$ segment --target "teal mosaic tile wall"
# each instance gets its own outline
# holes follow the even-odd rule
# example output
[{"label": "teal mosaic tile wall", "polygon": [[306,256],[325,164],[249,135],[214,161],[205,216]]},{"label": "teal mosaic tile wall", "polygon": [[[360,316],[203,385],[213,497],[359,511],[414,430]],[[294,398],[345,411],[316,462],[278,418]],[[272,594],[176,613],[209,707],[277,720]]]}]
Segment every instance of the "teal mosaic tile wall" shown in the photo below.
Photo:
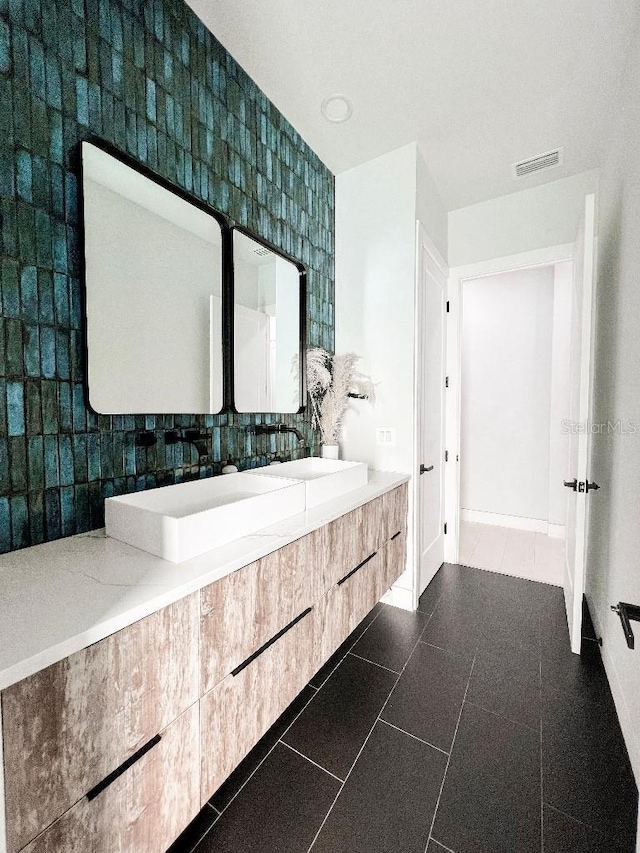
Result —
[{"label": "teal mosaic tile wall", "polygon": [[[333,349],[334,177],[239,66],[181,0],[0,0],[0,553],[95,528],[103,525],[103,500],[108,496],[215,474],[229,457],[242,468],[265,463],[275,451],[286,458],[302,454],[293,435],[255,437],[246,427],[257,422],[257,416],[97,416],[85,408],[82,357],[83,338],[79,273],[78,191],[73,152],[80,140],[96,136],[107,140],[224,213],[234,223],[250,228],[305,264],[308,271],[308,343]],[[195,466],[196,452],[186,445],[164,446],[163,430],[196,425],[211,435],[212,463]],[[315,440],[307,416],[269,416],[300,428],[313,450]],[[157,430],[158,444],[150,449],[135,447],[135,435],[144,429]]]}]

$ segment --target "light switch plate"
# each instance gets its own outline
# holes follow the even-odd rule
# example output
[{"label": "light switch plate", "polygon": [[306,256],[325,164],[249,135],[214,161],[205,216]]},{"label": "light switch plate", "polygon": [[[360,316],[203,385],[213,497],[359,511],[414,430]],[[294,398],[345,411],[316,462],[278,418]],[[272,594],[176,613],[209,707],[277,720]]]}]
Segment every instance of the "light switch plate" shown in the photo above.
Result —
[{"label": "light switch plate", "polygon": [[395,428],[387,427],[379,427],[377,430],[377,445],[394,446],[396,443],[396,432]]}]

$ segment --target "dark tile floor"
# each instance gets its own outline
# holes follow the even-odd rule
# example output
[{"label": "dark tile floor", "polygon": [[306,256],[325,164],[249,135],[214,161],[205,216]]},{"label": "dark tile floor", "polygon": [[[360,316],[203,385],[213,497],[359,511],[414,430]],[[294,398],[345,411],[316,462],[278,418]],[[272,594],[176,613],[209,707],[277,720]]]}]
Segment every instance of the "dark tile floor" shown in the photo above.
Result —
[{"label": "dark tile floor", "polygon": [[634,853],[637,792],[596,643],[585,638],[581,657],[571,655],[560,589],[475,569],[445,564],[424,593],[416,614],[379,604],[241,764],[171,849],[175,853],[468,853]]}]

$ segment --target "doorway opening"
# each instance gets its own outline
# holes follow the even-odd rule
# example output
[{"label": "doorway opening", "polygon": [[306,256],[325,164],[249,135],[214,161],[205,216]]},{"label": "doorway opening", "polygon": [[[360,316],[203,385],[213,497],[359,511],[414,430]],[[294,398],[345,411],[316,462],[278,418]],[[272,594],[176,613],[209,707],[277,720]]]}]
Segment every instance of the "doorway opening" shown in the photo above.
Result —
[{"label": "doorway opening", "polygon": [[554,264],[522,268],[463,281],[461,320],[460,519],[459,560],[462,564],[562,586],[564,570],[563,541],[566,527],[567,495],[563,485],[569,448],[567,426],[570,420],[569,378],[572,260]]},{"label": "doorway opening", "polygon": [[[447,363],[453,391],[446,403],[447,449],[456,462],[445,471],[445,506],[451,534],[445,538],[445,560],[458,564],[464,546],[465,558],[476,565],[548,582],[561,583],[552,538],[562,542],[562,583],[572,651],[580,652],[585,575],[586,542],[590,504],[599,486],[589,478],[596,255],[595,195],[586,195],[584,213],[575,242],[451,271],[448,292],[451,310],[447,341]],[[527,555],[526,538],[519,531],[545,534],[538,542],[538,569],[536,573],[536,539]],[[466,527],[466,522],[508,529],[508,534],[498,529],[482,543],[483,529]]]}]

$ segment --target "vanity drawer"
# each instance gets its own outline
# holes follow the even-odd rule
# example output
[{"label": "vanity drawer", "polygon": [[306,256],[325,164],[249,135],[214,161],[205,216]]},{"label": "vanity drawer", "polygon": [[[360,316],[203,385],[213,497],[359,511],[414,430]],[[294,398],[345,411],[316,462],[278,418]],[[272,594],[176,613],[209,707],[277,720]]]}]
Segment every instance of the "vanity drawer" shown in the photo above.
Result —
[{"label": "vanity drawer", "polygon": [[24,853],[163,853],[200,810],[199,747],[199,716],[197,702],[160,733],[160,740],[135,763],[92,799],[85,796],[43,833],[24,849]]},{"label": "vanity drawer", "polygon": [[385,554],[384,591],[393,585],[395,582],[405,570],[406,566],[407,546],[407,533],[406,528],[393,535],[385,545]]},{"label": "vanity drawer", "polygon": [[325,662],[373,608],[387,589],[386,580],[386,554],[384,546],[382,549],[337,583],[327,592],[319,608],[319,618],[321,634],[321,663]]},{"label": "vanity drawer", "polygon": [[208,800],[308,682],[319,667],[318,653],[320,645],[316,641],[318,623],[315,610],[309,610],[279,637],[256,656],[215,686],[200,702],[202,771],[201,788],[202,804]]},{"label": "vanity drawer", "polygon": [[204,588],[201,592],[200,656],[201,660],[201,695],[207,692],[303,611],[312,605],[321,597],[325,563],[327,558],[326,535],[325,529],[321,528]]},{"label": "vanity drawer", "polygon": [[327,525],[328,549],[329,554],[326,569],[324,589],[327,590],[348,572],[359,564],[371,554],[379,549],[385,540],[383,518],[383,495],[339,518]]},{"label": "vanity drawer", "polygon": [[406,483],[384,494],[381,498],[383,507],[382,512],[384,537],[383,541],[387,541],[399,531],[405,529],[407,525],[408,501],[408,484]]},{"label": "vanity drawer", "polygon": [[8,853],[18,851],[198,699],[198,599],[195,593],[2,691],[2,705]]}]

